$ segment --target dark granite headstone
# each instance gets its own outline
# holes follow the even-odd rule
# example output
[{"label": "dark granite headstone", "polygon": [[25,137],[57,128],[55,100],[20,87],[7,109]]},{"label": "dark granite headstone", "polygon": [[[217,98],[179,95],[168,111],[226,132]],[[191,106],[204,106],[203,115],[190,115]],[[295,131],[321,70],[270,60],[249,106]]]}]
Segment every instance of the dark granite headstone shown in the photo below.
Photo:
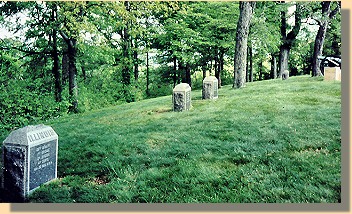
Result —
[{"label": "dark granite headstone", "polygon": [[58,136],[54,130],[51,127],[43,125],[39,125],[35,126],[28,126],[14,131],[7,137],[3,143],[3,180],[2,187],[19,197],[24,198],[35,189],[41,185],[57,178],[57,167],[58,145]]},{"label": "dark granite headstone", "polygon": [[186,111],[190,109],[191,105],[191,87],[186,83],[182,83],[177,85],[176,85],[174,89],[173,90],[173,110],[176,111]]}]

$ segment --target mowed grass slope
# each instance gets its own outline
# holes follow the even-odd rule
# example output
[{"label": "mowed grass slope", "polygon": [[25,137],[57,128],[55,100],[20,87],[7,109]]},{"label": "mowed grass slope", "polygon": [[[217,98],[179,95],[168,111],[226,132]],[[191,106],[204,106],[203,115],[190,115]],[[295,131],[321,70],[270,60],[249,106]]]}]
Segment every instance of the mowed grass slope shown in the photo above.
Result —
[{"label": "mowed grass slope", "polygon": [[187,112],[172,112],[171,96],[156,98],[66,117],[51,121],[46,125],[51,125],[59,136],[58,179],[40,188],[30,196],[30,202],[194,202],[198,203],[213,202],[274,202],[278,203],[289,202],[324,202],[335,203],[340,202],[341,172],[340,154],[341,142],[341,82],[328,82],[302,75],[285,81],[273,80],[249,83],[244,88],[234,90],[229,86],[221,87],[218,100],[201,100],[201,91],[192,91],[192,109]]}]

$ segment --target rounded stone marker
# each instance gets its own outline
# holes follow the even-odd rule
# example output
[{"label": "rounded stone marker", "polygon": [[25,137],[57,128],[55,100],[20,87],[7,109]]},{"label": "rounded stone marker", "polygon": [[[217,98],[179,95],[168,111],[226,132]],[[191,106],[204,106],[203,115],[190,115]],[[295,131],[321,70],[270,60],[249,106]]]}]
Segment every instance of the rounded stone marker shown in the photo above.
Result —
[{"label": "rounded stone marker", "polygon": [[206,76],[208,77],[204,78],[203,83],[202,95],[202,99],[217,99],[218,97],[218,80],[216,77],[212,76]]},{"label": "rounded stone marker", "polygon": [[186,83],[181,83],[177,85],[176,85],[174,89],[173,90],[173,97],[172,95],[173,103],[173,111],[187,111],[190,109],[191,105],[191,87]]}]

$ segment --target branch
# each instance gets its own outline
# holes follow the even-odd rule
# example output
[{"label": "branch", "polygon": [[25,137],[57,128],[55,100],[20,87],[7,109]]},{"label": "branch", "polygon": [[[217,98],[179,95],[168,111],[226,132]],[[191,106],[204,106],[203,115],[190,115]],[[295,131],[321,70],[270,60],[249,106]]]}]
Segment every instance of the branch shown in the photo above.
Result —
[{"label": "branch", "polygon": [[321,25],[321,21],[320,20],[313,17],[310,18],[316,22],[318,23],[309,23],[307,20],[305,21],[300,22],[303,23],[310,25],[319,25],[320,26]]},{"label": "branch", "polygon": [[329,17],[331,20],[340,10],[341,6],[341,2],[339,2],[338,6],[332,11],[330,12]]},{"label": "branch", "polygon": [[[51,52],[45,50],[40,52],[32,50],[26,50],[22,48],[24,47],[18,47],[14,46],[12,47],[0,47],[0,50],[17,50],[21,52],[25,53],[29,55],[44,54],[51,54]],[[2,42],[5,42],[3,41],[5,40],[1,39]]]},{"label": "branch", "polygon": [[70,39],[69,38],[63,31],[61,31],[59,32],[62,37],[65,41],[65,42],[69,42]]},{"label": "branch", "polygon": [[295,25],[291,31],[287,34],[287,40],[294,40],[298,34],[300,30],[301,26],[302,16],[301,11],[302,13],[301,9],[301,5],[298,3],[296,4],[295,19]]}]

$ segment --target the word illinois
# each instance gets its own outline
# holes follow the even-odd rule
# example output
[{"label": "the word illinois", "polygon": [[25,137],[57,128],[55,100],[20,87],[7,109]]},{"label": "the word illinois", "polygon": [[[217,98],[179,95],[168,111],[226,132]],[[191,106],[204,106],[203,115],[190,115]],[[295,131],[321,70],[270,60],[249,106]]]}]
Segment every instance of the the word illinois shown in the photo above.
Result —
[{"label": "the word illinois", "polygon": [[44,130],[40,132],[32,133],[27,135],[28,140],[31,142],[37,141],[48,137],[56,135],[56,133],[51,129],[47,129],[49,130]]}]

